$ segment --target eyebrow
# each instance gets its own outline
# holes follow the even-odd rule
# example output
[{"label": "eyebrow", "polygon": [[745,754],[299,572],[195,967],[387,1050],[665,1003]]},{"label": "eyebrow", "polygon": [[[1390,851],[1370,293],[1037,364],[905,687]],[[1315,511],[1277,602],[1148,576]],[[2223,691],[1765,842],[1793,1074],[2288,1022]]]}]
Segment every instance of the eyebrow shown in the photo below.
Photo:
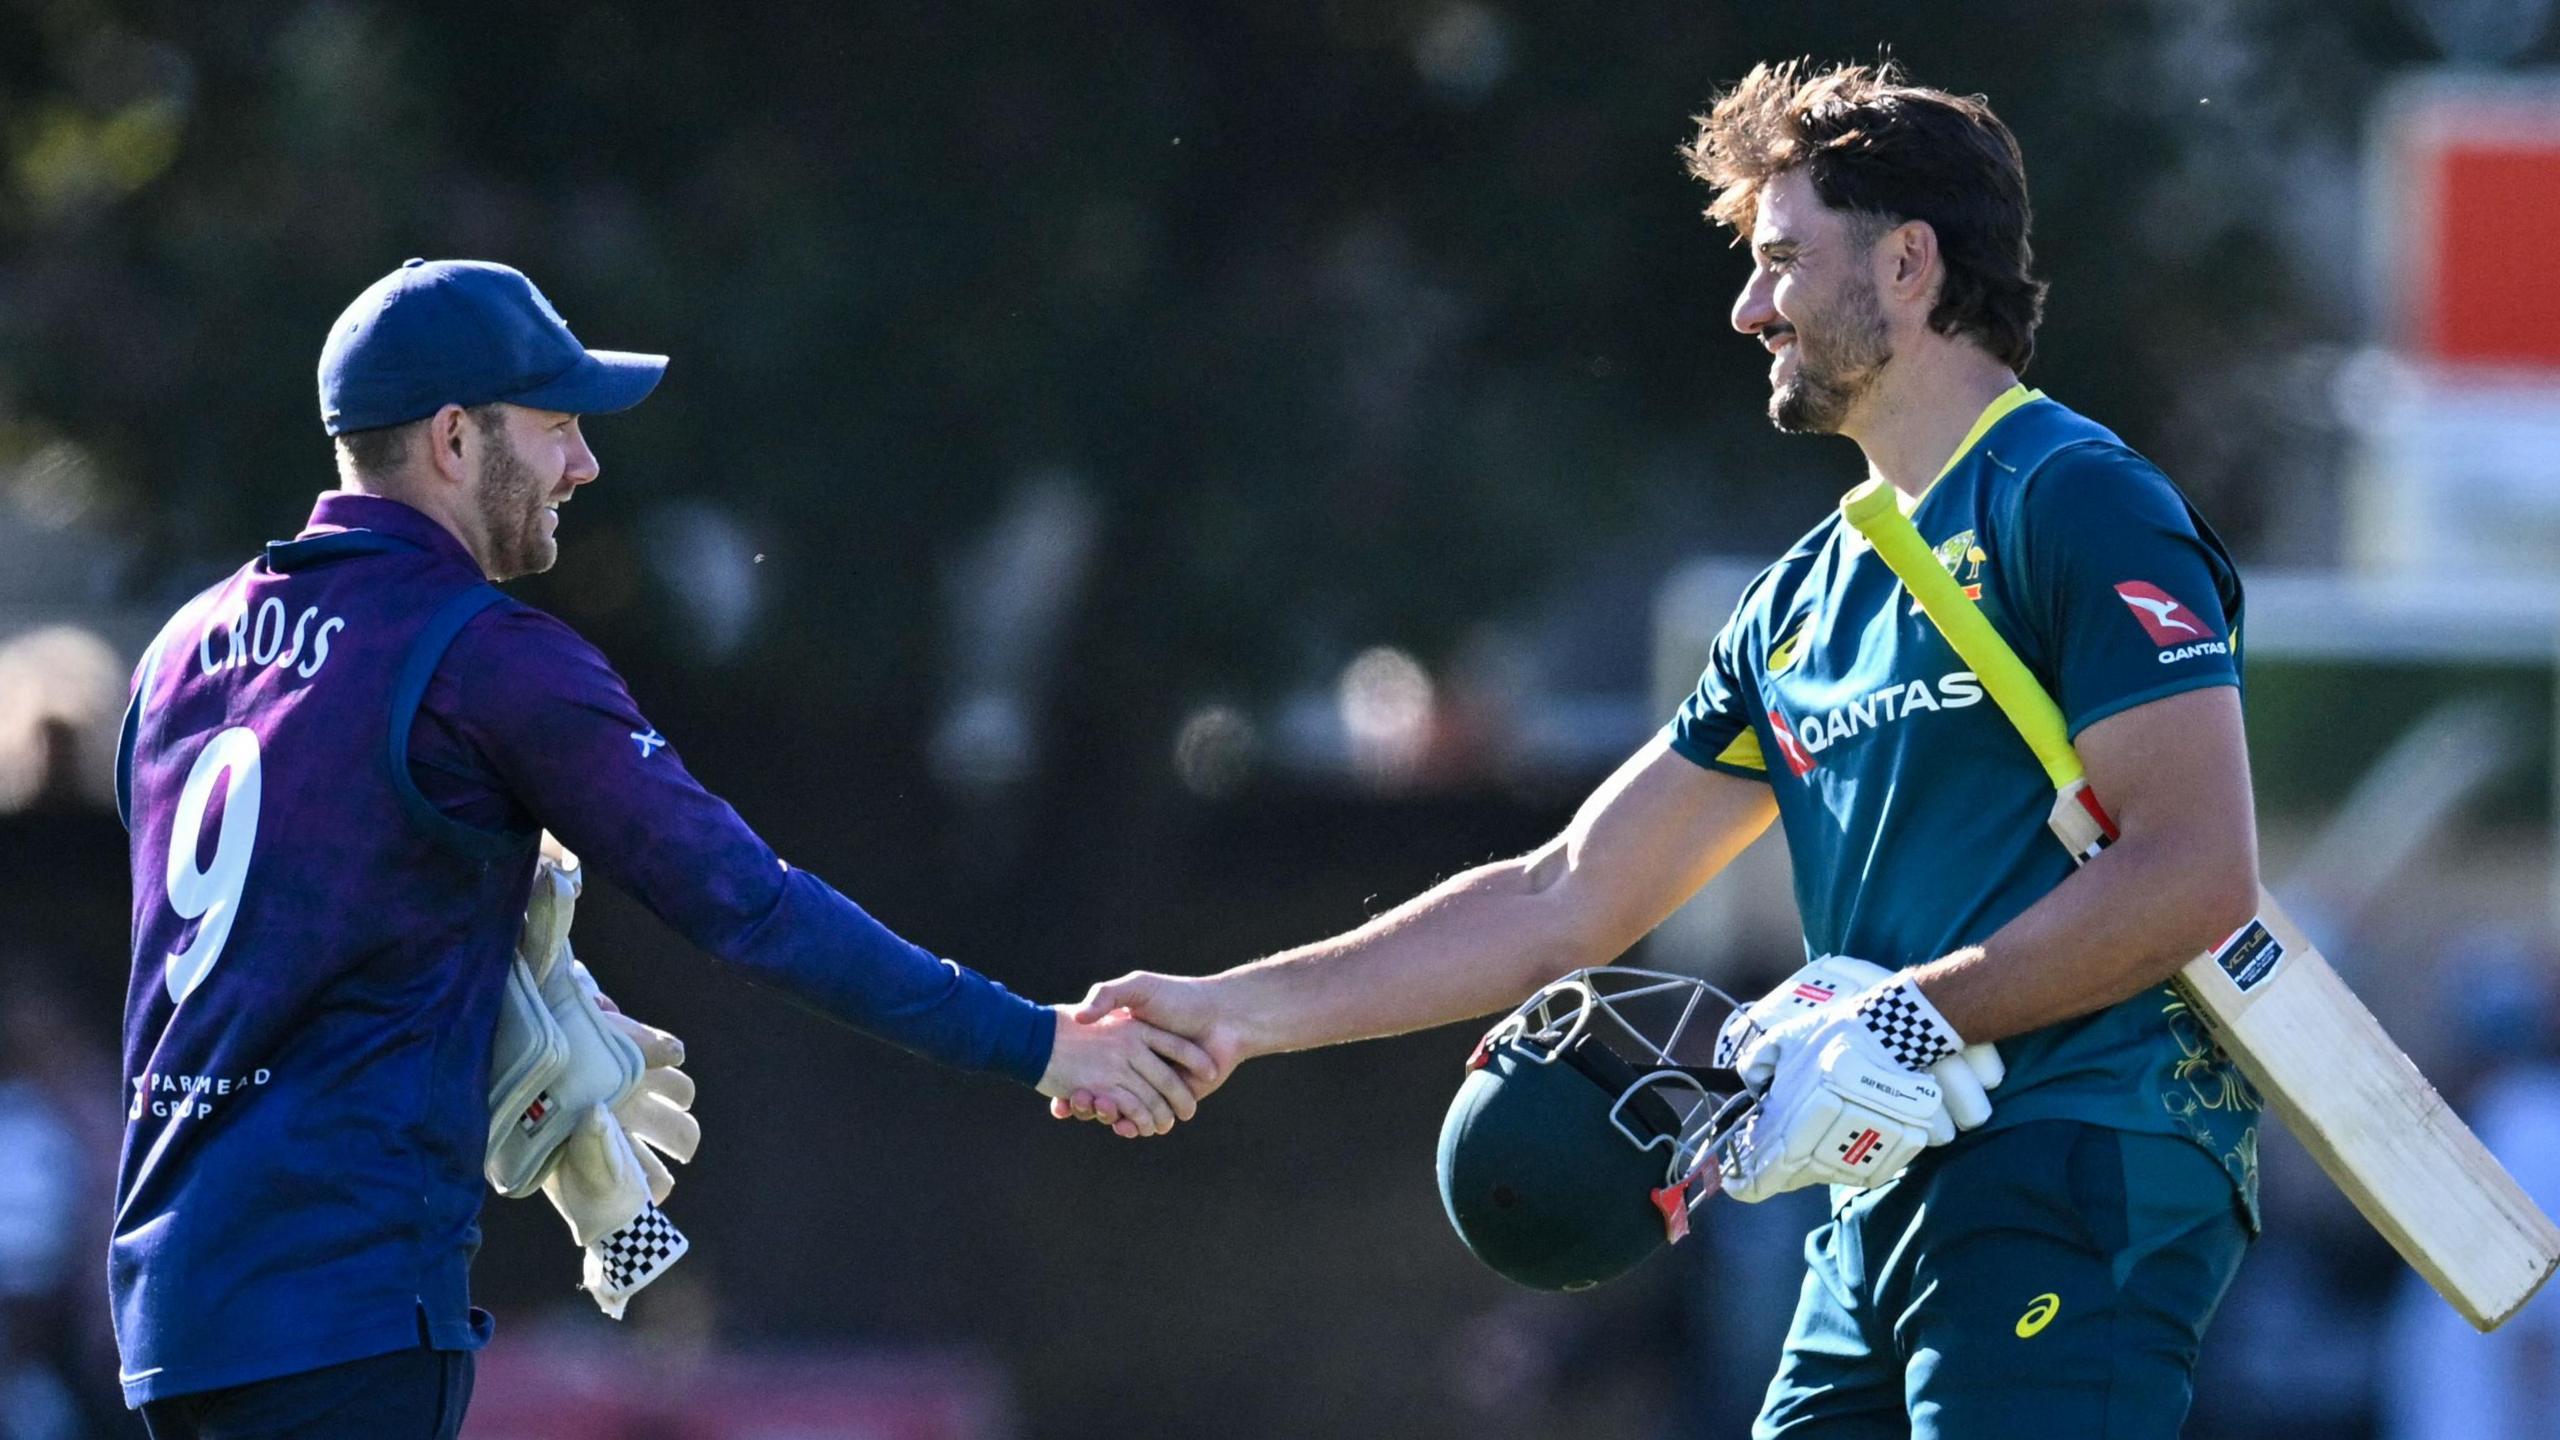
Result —
[{"label": "eyebrow", "polygon": [[1764,241],[1755,242],[1753,249],[1755,253],[1764,256],[1781,249],[1792,250],[1800,248],[1800,242],[1793,236],[1781,235]]}]

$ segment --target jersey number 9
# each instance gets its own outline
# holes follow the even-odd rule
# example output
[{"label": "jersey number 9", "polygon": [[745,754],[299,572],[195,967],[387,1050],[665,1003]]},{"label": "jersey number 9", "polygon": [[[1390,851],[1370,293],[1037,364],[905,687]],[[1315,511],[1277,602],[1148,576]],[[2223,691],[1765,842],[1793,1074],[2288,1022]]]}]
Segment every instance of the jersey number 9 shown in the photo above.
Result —
[{"label": "jersey number 9", "polygon": [[[166,896],[178,917],[200,921],[191,942],[167,956],[163,979],[173,1003],[181,1003],[210,975],[235,922],[255,842],[261,799],[261,750],[257,733],[246,727],[234,727],[217,733],[205,746],[191,770],[178,800],[166,867]],[[224,785],[222,815],[210,862],[199,869],[197,862],[205,818],[217,783]]]}]

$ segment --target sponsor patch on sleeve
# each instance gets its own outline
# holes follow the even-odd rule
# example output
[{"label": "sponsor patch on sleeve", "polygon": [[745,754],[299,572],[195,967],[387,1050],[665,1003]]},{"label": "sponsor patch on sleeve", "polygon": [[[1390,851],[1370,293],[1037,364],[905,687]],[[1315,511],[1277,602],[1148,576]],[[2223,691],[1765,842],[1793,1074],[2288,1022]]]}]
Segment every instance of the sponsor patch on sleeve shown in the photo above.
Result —
[{"label": "sponsor patch on sleeve", "polygon": [[2229,647],[2193,610],[2158,586],[2146,581],[2130,580],[2116,584],[2114,590],[2159,650],[2159,663],[2166,665],[2207,655],[2228,655]]}]

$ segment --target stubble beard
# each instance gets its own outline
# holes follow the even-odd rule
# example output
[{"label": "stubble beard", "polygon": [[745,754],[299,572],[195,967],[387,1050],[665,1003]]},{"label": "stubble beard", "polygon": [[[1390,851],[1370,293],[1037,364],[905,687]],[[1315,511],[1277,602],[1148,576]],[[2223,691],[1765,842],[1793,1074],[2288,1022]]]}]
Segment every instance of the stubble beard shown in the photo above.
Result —
[{"label": "stubble beard", "polygon": [[1819,348],[1809,347],[1805,331],[1799,326],[1796,342],[1797,368],[1793,377],[1773,391],[1768,412],[1774,427],[1790,434],[1836,434],[1846,422],[1853,406],[1870,390],[1892,356],[1889,331],[1873,281],[1861,277],[1845,289],[1836,314],[1822,317],[1819,329],[1824,338]]},{"label": "stubble beard", "polygon": [[557,539],[544,533],[543,520],[548,496],[538,478],[502,435],[489,434],[490,445],[480,471],[477,493],[481,524],[490,550],[487,567],[494,581],[547,572],[557,560]]}]

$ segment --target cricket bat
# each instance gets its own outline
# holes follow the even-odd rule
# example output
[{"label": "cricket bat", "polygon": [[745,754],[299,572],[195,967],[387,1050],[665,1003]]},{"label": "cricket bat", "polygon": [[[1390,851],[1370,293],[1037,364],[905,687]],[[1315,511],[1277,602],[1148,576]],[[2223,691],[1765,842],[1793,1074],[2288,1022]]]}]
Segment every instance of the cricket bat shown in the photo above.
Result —
[{"label": "cricket bat", "polygon": [[[2368,1221],[2467,1321],[2486,1333],[2516,1313],[2560,1264],[2560,1234],[2262,887],[2256,917],[2212,951],[2186,964],[2174,982],[2215,1039]],[[1887,484],[1871,479],[1843,497],[1842,517],[1871,544],[2028,744],[2059,793],[2048,824],[2079,864],[2094,858],[2114,836],[2114,826],[2089,786],[2058,706],[1927,546]]]}]

